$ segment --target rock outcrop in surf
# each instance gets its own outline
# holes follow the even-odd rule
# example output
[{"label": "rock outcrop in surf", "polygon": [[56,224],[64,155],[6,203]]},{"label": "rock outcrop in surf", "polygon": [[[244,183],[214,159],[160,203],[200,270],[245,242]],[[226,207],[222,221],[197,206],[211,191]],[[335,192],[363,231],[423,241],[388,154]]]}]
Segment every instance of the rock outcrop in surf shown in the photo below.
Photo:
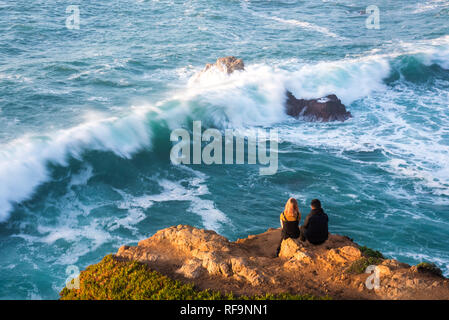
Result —
[{"label": "rock outcrop in surf", "polygon": [[[331,234],[326,242],[320,245],[289,239],[283,241],[279,257],[274,256],[280,237],[281,229],[268,229],[266,232],[233,242],[213,231],[200,229],[185,225],[178,225],[159,231],[150,238],[140,241],[137,246],[122,246],[114,257],[120,259],[145,263],[152,269],[181,282],[192,282],[202,290],[207,289],[239,295],[290,293],[323,296],[327,295],[335,299],[447,299],[449,295],[449,280],[435,273],[391,259],[387,259],[379,252],[360,246],[347,237],[339,235]],[[370,265],[372,273],[365,273]]]},{"label": "rock outcrop in surf", "polygon": [[206,65],[203,71],[204,72],[208,70],[213,67],[215,67],[219,70],[223,72],[227,72],[229,74],[233,73],[235,71],[240,70],[238,71],[244,70],[244,63],[242,59],[239,59],[233,56],[228,56],[226,57],[218,58],[216,62],[212,64],[206,64]]},{"label": "rock outcrop in surf", "polygon": [[[287,98],[285,105],[286,113],[290,116],[308,121],[321,121],[325,122],[334,121],[344,121],[352,117],[351,113],[347,111],[345,106],[335,94],[330,95],[316,99],[297,99],[288,89],[286,92]],[[244,61],[233,56],[228,56],[226,57],[218,58],[215,63],[206,65],[202,72],[203,73],[213,68],[231,75],[235,71],[244,71]]]},{"label": "rock outcrop in surf", "polygon": [[298,99],[289,91],[287,91],[286,110],[287,114],[296,118],[302,118],[309,121],[321,121],[325,122],[334,121],[344,121],[352,117],[351,113],[347,111],[345,106],[336,95],[332,94],[318,99],[312,99],[308,100],[304,99]]}]

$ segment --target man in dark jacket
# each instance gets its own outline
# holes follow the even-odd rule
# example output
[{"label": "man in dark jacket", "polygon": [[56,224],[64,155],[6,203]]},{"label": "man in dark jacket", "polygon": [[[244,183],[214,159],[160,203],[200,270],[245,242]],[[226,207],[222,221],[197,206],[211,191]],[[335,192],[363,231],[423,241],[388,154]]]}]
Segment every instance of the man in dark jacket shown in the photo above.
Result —
[{"label": "man in dark jacket", "polygon": [[310,243],[318,245],[323,243],[327,240],[328,236],[328,217],[322,208],[319,199],[313,199],[311,203],[311,211],[300,228],[300,240],[304,241],[308,240]]}]

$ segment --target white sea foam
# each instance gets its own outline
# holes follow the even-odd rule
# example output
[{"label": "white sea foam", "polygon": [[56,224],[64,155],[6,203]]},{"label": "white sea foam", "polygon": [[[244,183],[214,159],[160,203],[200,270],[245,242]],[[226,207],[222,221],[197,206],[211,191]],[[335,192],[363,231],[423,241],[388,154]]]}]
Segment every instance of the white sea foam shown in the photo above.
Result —
[{"label": "white sea foam", "polygon": [[110,151],[121,157],[130,158],[134,152],[150,143],[150,135],[143,119],[135,115],[120,119],[113,118],[96,121],[88,122],[76,127],[39,137],[24,137],[9,143],[1,148],[0,155],[0,221],[7,219],[13,203],[18,203],[30,197],[37,186],[50,179],[47,167],[49,163],[66,166],[67,157],[81,158],[84,151],[89,150],[99,150]]},{"label": "white sea foam", "polygon": [[69,187],[82,185],[86,185],[89,179],[93,177],[93,170],[92,166],[88,165],[85,165],[82,170],[82,171],[76,174],[72,175],[71,180],[69,184]]},{"label": "white sea foam", "polygon": [[51,225],[43,221],[38,221],[37,229],[38,235],[30,235],[27,233],[19,233],[12,236],[14,237],[21,238],[33,245],[41,243],[41,244],[54,246],[56,241],[63,240],[73,244],[56,258],[52,263],[66,265],[75,264],[80,257],[95,250],[104,244],[113,241],[118,241],[123,240],[116,236],[112,235],[109,231],[104,229],[103,223],[101,220],[94,218],[89,221],[89,224],[80,224],[78,221],[78,216],[84,213],[77,210],[66,209],[57,219],[57,223]]},{"label": "white sea foam", "polygon": [[128,209],[137,207],[146,208],[151,207],[154,202],[181,201],[191,202],[188,211],[198,215],[201,217],[203,224],[206,229],[219,230],[221,224],[229,222],[225,214],[217,208],[212,200],[204,199],[201,197],[210,193],[206,184],[207,176],[199,172],[184,166],[179,166],[180,168],[188,171],[189,173],[194,174],[193,178],[177,181],[173,181],[166,179],[161,179],[156,182],[164,189],[160,193],[140,196],[133,196],[121,190],[115,190],[121,194],[124,200],[119,207]]},{"label": "white sea foam", "polygon": [[[418,252],[412,251],[414,252],[399,250],[401,251],[390,251],[384,252],[385,255],[394,259],[404,260],[401,258],[406,257],[415,261],[430,262],[434,263],[440,267],[443,271],[443,275],[447,277],[449,274],[449,260],[446,256],[442,256],[438,254],[430,255],[428,253],[428,249],[421,249],[427,251],[427,253],[422,252]],[[400,258],[397,256],[401,256]]]},{"label": "white sea foam", "polygon": [[[448,93],[442,96],[430,92],[419,97],[411,90],[406,87],[397,86],[384,92],[379,92],[371,97],[363,98],[363,104],[372,108],[355,112],[355,117],[343,125],[330,124],[309,124],[299,123],[295,126],[289,125],[281,128],[280,139],[302,146],[325,149],[334,154],[355,162],[344,151],[372,152],[381,150],[387,161],[369,163],[390,173],[397,178],[406,178],[415,183],[416,192],[426,194],[430,192],[436,195],[442,195],[449,196],[449,151],[443,137],[447,133],[444,129],[444,123],[449,124],[449,118],[446,113]],[[410,119],[410,109],[399,102],[408,100],[418,103],[418,108],[433,108],[427,112],[414,111],[414,116],[421,120]],[[439,115],[440,127],[433,128],[432,113]],[[445,203],[449,203],[447,197]]]},{"label": "white sea foam", "polygon": [[[369,151],[380,150],[389,158],[387,162],[376,165],[396,176],[415,179],[417,192],[430,192],[422,189],[422,185],[431,190],[433,194],[449,196],[449,156],[447,146],[443,138],[447,133],[444,123],[449,123],[446,110],[449,93],[445,90],[436,88],[431,92],[416,95],[413,89],[399,86],[393,89],[386,86],[382,81],[391,73],[391,60],[404,55],[413,55],[425,65],[437,64],[444,68],[449,68],[449,37],[445,37],[413,43],[399,43],[396,51],[386,54],[379,53],[362,57],[312,64],[298,64],[296,70],[258,65],[250,65],[245,72],[238,72],[230,76],[211,70],[205,73],[192,77],[189,90],[190,94],[206,94],[219,101],[233,101],[232,94],[239,97],[243,96],[239,103],[241,116],[234,122],[232,115],[228,117],[234,127],[243,124],[251,125],[250,121],[255,119],[258,124],[277,123],[281,121],[283,113],[277,106],[282,105],[284,89],[291,90],[298,98],[318,98],[334,92],[347,105],[363,97],[363,104],[372,106],[370,110],[357,114],[355,109],[356,117],[345,124],[303,124],[296,125],[291,122],[281,128],[281,138],[296,144],[330,149],[343,156],[344,151]],[[430,105],[433,109],[421,114],[422,122],[415,122],[408,117],[410,111],[400,101],[410,100],[410,104],[417,103],[419,109]],[[434,124],[430,114],[437,114],[442,122],[437,130],[431,129]],[[272,103],[252,104],[253,101],[259,101],[270,95],[273,91]],[[275,89],[264,90],[259,82],[270,82]],[[271,118],[265,118],[273,109],[277,115]],[[370,123],[369,117],[378,118],[374,123]],[[258,92],[251,92],[251,88],[257,88]],[[258,121],[261,114],[265,121]],[[210,95],[210,92],[218,92],[218,95]],[[246,121],[247,115],[252,120]]]},{"label": "white sea foam", "polygon": [[339,40],[344,40],[345,38],[340,36],[335,33],[324,27],[319,26],[309,22],[301,21],[293,19],[285,19],[274,16],[270,16],[263,14],[258,14],[262,17],[269,19],[286,24],[297,26],[307,30],[309,30],[321,33],[327,36],[335,38]]},{"label": "white sea foam", "polygon": [[[213,68],[205,72],[199,72],[190,79],[187,90],[174,97],[183,101],[190,101],[196,98],[198,103],[202,103],[210,106],[209,117],[214,118],[217,126],[224,122],[233,127],[260,125],[271,125],[286,120],[287,116],[284,111],[285,91],[290,90],[297,98],[318,98],[332,93],[337,95],[345,104],[349,104],[356,100],[368,95],[373,91],[386,90],[382,80],[390,74],[390,66],[388,60],[384,58],[372,57],[364,59],[349,59],[311,64],[301,63],[287,70],[281,67],[262,64],[253,64],[246,67],[246,71],[241,71],[228,75]],[[187,108],[183,111],[188,114],[192,111]]]},{"label": "white sea foam", "polygon": [[[54,199],[50,198],[45,202],[46,207],[59,210],[61,214],[50,217],[42,216],[36,216],[36,228],[37,234],[31,235],[27,232],[19,233],[12,236],[21,238],[33,245],[39,244],[57,246],[56,242],[61,240],[71,243],[70,247],[58,256],[52,263],[64,265],[76,264],[79,258],[95,250],[106,243],[127,243],[141,239],[144,235],[139,232],[137,225],[148,216],[145,210],[152,207],[156,202],[177,201],[185,201],[190,203],[188,211],[201,217],[205,228],[218,231],[222,223],[229,223],[228,218],[215,205],[211,200],[202,198],[210,193],[206,185],[207,175],[184,166],[179,166],[180,170],[186,171],[191,178],[175,181],[153,177],[148,178],[162,187],[161,192],[140,196],[136,196],[119,189],[113,189],[121,196],[122,200],[112,199],[90,199],[89,205],[83,204],[73,186],[77,186],[81,184],[72,184],[67,186],[66,194],[62,198]],[[88,166],[74,176],[83,178],[74,179],[81,183],[87,183],[91,173]],[[105,206],[114,206],[122,212],[112,215],[103,215],[96,210]],[[131,232],[131,239],[122,233],[116,232],[119,227]]]},{"label": "white sea foam", "polygon": [[417,3],[414,10],[413,9],[413,13],[417,14],[418,13],[422,13],[437,9],[440,9],[449,7],[449,3],[445,0],[429,0],[422,3]]},{"label": "white sea foam", "polygon": [[[297,98],[318,98],[334,92],[347,106],[359,99],[368,99],[363,102],[375,106],[381,101],[381,110],[376,110],[375,117],[383,117],[386,121],[381,121],[380,126],[361,133],[349,126],[328,124],[336,130],[321,130],[319,125],[303,126],[299,131],[294,125],[283,134],[287,139],[291,130],[295,131],[293,140],[334,146],[341,151],[355,149],[362,150],[376,148],[392,153],[393,158],[405,159],[416,146],[428,152],[414,152],[406,170],[392,162],[386,167],[405,175],[426,180],[435,193],[447,195],[448,172],[446,146],[439,143],[443,133],[437,131],[431,138],[431,142],[418,140],[410,142],[410,134],[400,128],[409,124],[396,112],[402,107],[390,101],[392,92],[384,85],[383,80],[390,72],[392,59],[398,55],[415,54],[425,64],[437,63],[444,68],[449,68],[449,37],[417,42],[414,46],[404,43],[398,44],[399,51],[389,54],[376,54],[362,57],[316,63],[306,63],[299,61],[290,61],[288,66],[281,62],[277,65],[248,64],[243,72],[236,72],[230,75],[218,72],[212,68],[207,72],[192,76],[185,89],[179,90],[170,98],[154,104],[133,108],[131,115],[123,118],[108,118],[100,120],[90,120],[74,128],[51,133],[45,133],[40,137],[23,137],[0,147],[0,221],[6,221],[13,205],[31,197],[36,187],[51,178],[47,168],[48,163],[65,166],[68,157],[81,158],[85,150],[101,150],[113,152],[119,156],[129,158],[139,149],[149,146],[151,134],[147,119],[149,111],[156,116],[158,121],[164,121],[172,128],[178,128],[187,116],[201,117],[213,122],[218,126],[240,128],[251,126],[269,126],[288,121],[284,111],[285,89],[291,90]],[[447,91],[430,95],[443,100],[434,102],[443,107],[447,106]],[[394,127],[393,131],[399,139],[393,140],[381,132],[388,127],[388,122]],[[349,120],[362,126],[363,114],[357,114],[357,110],[351,110],[359,119]],[[416,134],[426,136],[425,128],[412,128]],[[203,202],[204,207],[211,205]]]},{"label": "white sea foam", "polygon": [[242,1],[241,4],[242,9],[252,14],[252,15],[256,16],[265,20],[270,20],[275,21],[279,23],[295,26],[306,30],[320,33],[326,35],[326,36],[335,38],[339,40],[344,40],[345,38],[335,33],[324,27],[308,22],[295,19],[286,19],[272,15],[270,15],[263,13],[250,9],[245,1]]},{"label": "white sea foam", "polygon": [[125,228],[129,230],[134,231],[134,233],[138,233],[138,229],[136,226],[138,223],[146,218],[146,214],[139,208],[127,208],[127,210],[128,214],[124,217],[120,218],[116,218],[112,221],[109,223],[107,227],[108,231],[113,231],[118,229],[119,228]]},{"label": "white sea foam", "polygon": [[[46,210],[57,210],[59,214],[49,217],[44,215],[35,217],[35,225],[36,233],[32,235],[27,232],[16,233],[12,236],[21,238],[33,245],[40,244],[59,248],[58,241],[68,242],[72,244],[55,258],[48,262],[64,265],[76,264],[79,258],[108,243],[120,243],[134,241],[142,236],[135,226],[147,216],[136,203],[131,207],[127,207],[123,202],[112,199],[91,199],[88,205],[84,204],[77,191],[76,186],[87,184],[91,174],[89,165],[74,176],[76,183],[67,184],[66,194],[56,199],[50,196],[45,203]],[[124,210],[114,215],[97,215],[95,211],[105,206],[114,206]],[[112,232],[119,228],[123,228],[133,233],[131,239],[125,238],[118,233]]]}]

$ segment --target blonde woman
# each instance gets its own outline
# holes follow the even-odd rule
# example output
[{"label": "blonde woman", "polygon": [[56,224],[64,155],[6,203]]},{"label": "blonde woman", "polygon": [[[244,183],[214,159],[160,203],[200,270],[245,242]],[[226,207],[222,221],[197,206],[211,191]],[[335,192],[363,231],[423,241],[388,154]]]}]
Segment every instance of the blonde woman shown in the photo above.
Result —
[{"label": "blonde woman", "polygon": [[276,255],[279,255],[281,244],[284,239],[291,238],[295,239],[300,236],[299,223],[301,218],[301,214],[299,210],[297,200],[293,198],[289,198],[287,202],[283,211],[280,216],[280,221],[282,229],[281,239],[277,250]]}]

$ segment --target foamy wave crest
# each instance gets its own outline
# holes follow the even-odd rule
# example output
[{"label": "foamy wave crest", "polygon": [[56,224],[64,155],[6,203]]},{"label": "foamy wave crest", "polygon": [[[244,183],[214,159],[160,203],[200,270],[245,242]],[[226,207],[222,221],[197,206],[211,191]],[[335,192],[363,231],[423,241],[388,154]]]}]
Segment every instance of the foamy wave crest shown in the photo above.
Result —
[{"label": "foamy wave crest", "polygon": [[365,59],[349,59],[311,64],[299,64],[287,66],[281,65],[270,66],[263,64],[255,64],[247,66],[245,71],[241,71],[228,75],[213,68],[195,75],[190,79],[187,91],[179,99],[190,100],[201,95],[202,101],[206,101],[215,107],[219,106],[233,126],[259,124],[257,125],[271,124],[285,120],[284,104],[286,97],[286,90],[290,90],[298,98],[318,98],[330,94],[336,94],[345,104],[349,104],[356,100],[368,95],[373,91],[386,89],[383,80],[390,74],[390,65],[388,59],[376,57],[370,57]]},{"label": "foamy wave crest", "polygon": [[130,158],[133,153],[145,146],[149,146],[150,140],[150,133],[147,129],[144,119],[137,115],[133,115],[122,119],[111,118],[99,121],[91,121],[70,129],[39,137],[27,137],[14,141],[3,147],[0,156],[0,222],[7,219],[14,203],[18,203],[27,199],[32,195],[35,188],[49,179],[49,173],[47,167],[49,163],[66,166],[68,157],[80,158],[85,150],[95,150],[110,151],[121,157]]},{"label": "foamy wave crest", "polygon": [[283,102],[285,99],[285,78],[286,74],[269,66],[260,64],[246,66],[246,71],[238,72],[228,75],[213,68],[203,73],[194,75],[189,82],[186,91],[178,98],[186,102],[193,101],[195,105],[200,105],[204,106],[203,114],[205,114],[218,126],[228,126],[237,127],[257,125],[268,125],[285,120],[285,115],[283,107]]},{"label": "foamy wave crest", "polygon": [[[414,55],[425,65],[437,64],[444,68],[449,68],[449,36],[425,42],[409,48],[405,44],[401,44],[404,50],[397,54],[371,55],[365,57],[315,63],[281,62],[272,65],[262,64],[248,64],[245,70],[228,75],[212,68],[205,72],[198,73],[189,79],[186,88],[173,94],[170,98],[152,105],[134,109],[130,116],[122,118],[112,118],[88,122],[74,128],[39,137],[26,137],[2,146],[0,154],[0,221],[5,221],[14,205],[31,197],[35,188],[49,179],[48,163],[65,166],[68,157],[80,158],[85,150],[97,150],[110,151],[121,157],[130,158],[135,151],[150,145],[151,130],[149,112],[157,116],[157,120],[165,122],[172,129],[180,127],[186,119],[203,120],[220,127],[244,128],[254,126],[270,126],[281,123],[288,118],[284,111],[285,91],[290,89],[297,98],[316,98],[335,93],[348,107],[353,102],[379,92],[386,92],[387,86],[384,81],[391,73],[394,60],[399,56],[409,54]],[[310,129],[304,128],[304,135]]]},{"label": "foamy wave crest", "polygon": [[427,65],[437,64],[438,65],[445,69],[449,69],[449,45],[445,47],[440,49],[436,49],[434,48],[429,50],[424,57],[423,63]]},{"label": "foamy wave crest", "polygon": [[211,113],[216,113],[218,106],[232,125],[245,125],[273,123],[285,120],[283,106],[285,99],[285,91],[290,89],[297,98],[313,99],[330,94],[335,94],[347,105],[374,92],[384,92],[387,88],[384,80],[390,76],[393,71],[400,73],[408,68],[417,68],[412,64],[406,66],[400,65],[398,71],[397,58],[406,57],[413,57],[425,66],[436,64],[445,69],[449,68],[449,36],[440,38],[419,42],[414,44],[402,43],[393,49],[393,53],[365,55],[361,57],[315,63],[301,63],[296,61],[280,62],[274,65],[260,64],[253,64],[246,66],[245,71],[237,71],[229,75],[214,68],[198,72],[190,78],[187,89],[178,98],[187,102],[201,95],[202,99],[215,106]]},{"label": "foamy wave crest", "polygon": [[306,65],[302,67],[298,71],[294,72],[294,76],[289,79],[286,86],[298,97],[309,99],[321,97],[333,93],[341,99],[344,104],[349,104],[356,100],[368,95],[374,91],[382,91],[386,88],[382,80],[390,74],[390,66],[387,59],[375,57],[370,57],[365,59],[345,60],[334,62],[325,62],[314,65]]}]

